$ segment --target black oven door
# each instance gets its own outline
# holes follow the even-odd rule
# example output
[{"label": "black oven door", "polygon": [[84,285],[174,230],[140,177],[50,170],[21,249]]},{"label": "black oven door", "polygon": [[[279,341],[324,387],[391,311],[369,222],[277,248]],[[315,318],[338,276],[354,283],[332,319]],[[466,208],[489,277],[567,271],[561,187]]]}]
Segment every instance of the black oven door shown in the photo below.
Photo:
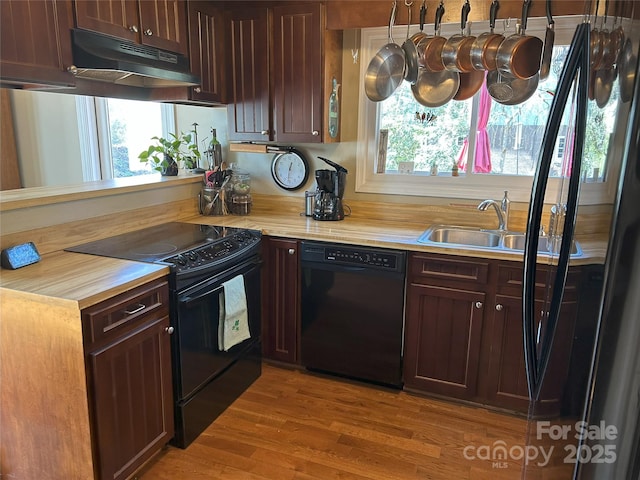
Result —
[{"label": "black oven door", "polygon": [[[177,401],[181,401],[193,395],[228,368],[260,342],[260,259],[255,257],[245,262],[206,279],[191,287],[177,293],[173,355],[174,359],[174,373]],[[223,284],[237,275],[244,276],[250,334],[250,338],[234,346],[226,352],[218,349],[218,331],[220,312],[220,300],[223,293]]]}]

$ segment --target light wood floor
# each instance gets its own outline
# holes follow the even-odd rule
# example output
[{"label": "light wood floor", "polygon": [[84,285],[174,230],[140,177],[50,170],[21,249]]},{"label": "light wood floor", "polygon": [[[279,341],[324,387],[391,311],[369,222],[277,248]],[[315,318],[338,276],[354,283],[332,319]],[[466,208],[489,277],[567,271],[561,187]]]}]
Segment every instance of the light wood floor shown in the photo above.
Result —
[{"label": "light wood floor", "polygon": [[517,462],[509,462],[497,468],[489,461],[466,459],[463,454],[465,446],[491,446],[497,441],[504,441],[508,445],[523,445],[526,426],[525,420],[476,408],[421,397],[398,391],[373,387],[264,364],[263,375],[193,443],[185,450],[167,447],[137,476],[141,480],[196,480],[201,479],[300,480],[363,479],[392,480],[430,479],[435,480],[474,480],[519,479],[521,467]]}]

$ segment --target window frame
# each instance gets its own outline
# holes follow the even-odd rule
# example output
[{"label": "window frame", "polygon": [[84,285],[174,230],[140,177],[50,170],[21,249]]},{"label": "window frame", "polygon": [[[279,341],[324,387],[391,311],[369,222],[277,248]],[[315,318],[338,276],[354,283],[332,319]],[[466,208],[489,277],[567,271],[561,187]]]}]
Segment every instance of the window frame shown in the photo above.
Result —
[{"label": "window frame", "polygon": [[[440,175],[435,177],[420,173],[402,174],[376,173],[379,123],[378,103],[368,100],[361,85],[359,89],[358,114],[358,139],[356,151],[356,165],[355,192],[368,193],[470,199],[491,198],[508,189],[510,198],[515,201],[529,202],[533,180],[533,176],[509,175],[473,174],[472,169],[458,177]],[[619,128],[617,123],[628,115],[628,105],[620,104],[609,149],[604,182],[585,182],[581,184],[580,205],[611,203],[615,196],[624,136],[626,128]],[[360,80],[365,77],[368,61],[388,40],[387,27],[361,29],[361,45]],[[583,16],[555,16],[555,45],[570,44],[577,25],[583,21]],[[530,18],[528,22],[527,34],[544,39],[547,23],[546,18]],[[550,178],[545,202],[554,203],[561,196],[562,178]],[[476,131],[479,94],[473,97],[470,132]],[[461,32],[458,24],[442,24],[441,35],[447,37]],[[472,35],[489,30],[488,21],[472,23]],[[475,135],[469,135],[468,156],[473,159],[475,154]],[[394,37],[400,39],[406,35],[406,26],[396,26],[393,31]],[[432,35],[433,24],[425,25],[424,31]],[[418,31],[417,26],[413,26],[410,35]],[[502,24],[501,19],[496,30],[500,32]]]},{"label": "window frame", "polygon": [[[77,96],[76,105],[78,116],[78,126],[83,176],[83,181],[93,181],[113,179],[113,164],[108,105],[109,98],[103,97]],[[174,104],[160,103],[162,122],[162,137],[167,138],[169,133],[176,133],[176,113]],[[152,175],[157,172],[148,172]]]}]

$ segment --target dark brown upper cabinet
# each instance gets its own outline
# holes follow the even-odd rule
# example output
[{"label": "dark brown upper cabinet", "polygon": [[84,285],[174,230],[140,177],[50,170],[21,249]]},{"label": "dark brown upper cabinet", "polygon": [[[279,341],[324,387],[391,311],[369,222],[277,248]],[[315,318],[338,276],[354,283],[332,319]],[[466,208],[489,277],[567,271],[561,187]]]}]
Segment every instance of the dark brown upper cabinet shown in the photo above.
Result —
[{"label": "dark brown upper cabinet", "polygon": [[186,4],[183,0],[159,0],[151,1],[141,0],[137,1],[127,0],[75,0],[76,27],[86,29],[113,36],[134,42],[170,51],[184,54],[188,53],[187,35]]},{"label": "dark brown upper cabinet", "polygon": [[1,0],[0,5],[0,16],[2,23],[0,30],[0,66],[3,85],[41,84],[55,86],[73,86],[76,78],[66,70],[72,63],[71,40],[69,31],[73,24],[72,10],[69,2],[52,0]]},{"label": "dark brown upper cabinet", "polygon": [[271,127],[270,113],[269,76],[269,26],[268,22],[269,12],[268,8],[259,6],[252,8],[232,8],[229,12],[228,26],[229,30],[228,39],[229,62],[228,77],[229,94],[228,117],[229,139],[246,141],[251,140],[261,140],[266,141],[271,139],[270,131]]},{"label": "dark brown upper cabinet", "polygon": [[342,32],[325,30],[325,7],[319,1],[270,7],[257,4],[251,8],[234,6],[229,12],[228,28],[229,54],[229,99],[228,112],[230,140],[243,141],[268,141],[310,143],[338,141],[339,137],[331,138],[328,133],[329,96],[332,90],[332,78],[341,81],[341,62]]},{"label": "dark brown upper cabinet", "polygon": [[192,73],[200,77],[201,85],[190,88],[190,99],[206,103],[226,103],[226,80],[225,75],[226,63],[224,31],[224,10],[221,5],[208,1],[188,1],[189,42],[189,55]]}]

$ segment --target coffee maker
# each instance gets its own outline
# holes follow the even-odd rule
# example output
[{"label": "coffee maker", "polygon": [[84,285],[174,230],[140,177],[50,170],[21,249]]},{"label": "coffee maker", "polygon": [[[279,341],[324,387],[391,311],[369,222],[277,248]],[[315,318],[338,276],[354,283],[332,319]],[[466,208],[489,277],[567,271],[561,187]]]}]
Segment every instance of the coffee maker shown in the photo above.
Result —
[{"label": "coffee maker", "polygon": [[313,217],[315,220],[328,221],[344,220],[343,196],[346,184],[346,175],[348,172],[345,168],[330,160],[322,157],[317,157],[329,165],[335,168],[335,170],[321,169],[315,171],[315,175],[317,186],[315,197],[315,204],[313,212]]}]

